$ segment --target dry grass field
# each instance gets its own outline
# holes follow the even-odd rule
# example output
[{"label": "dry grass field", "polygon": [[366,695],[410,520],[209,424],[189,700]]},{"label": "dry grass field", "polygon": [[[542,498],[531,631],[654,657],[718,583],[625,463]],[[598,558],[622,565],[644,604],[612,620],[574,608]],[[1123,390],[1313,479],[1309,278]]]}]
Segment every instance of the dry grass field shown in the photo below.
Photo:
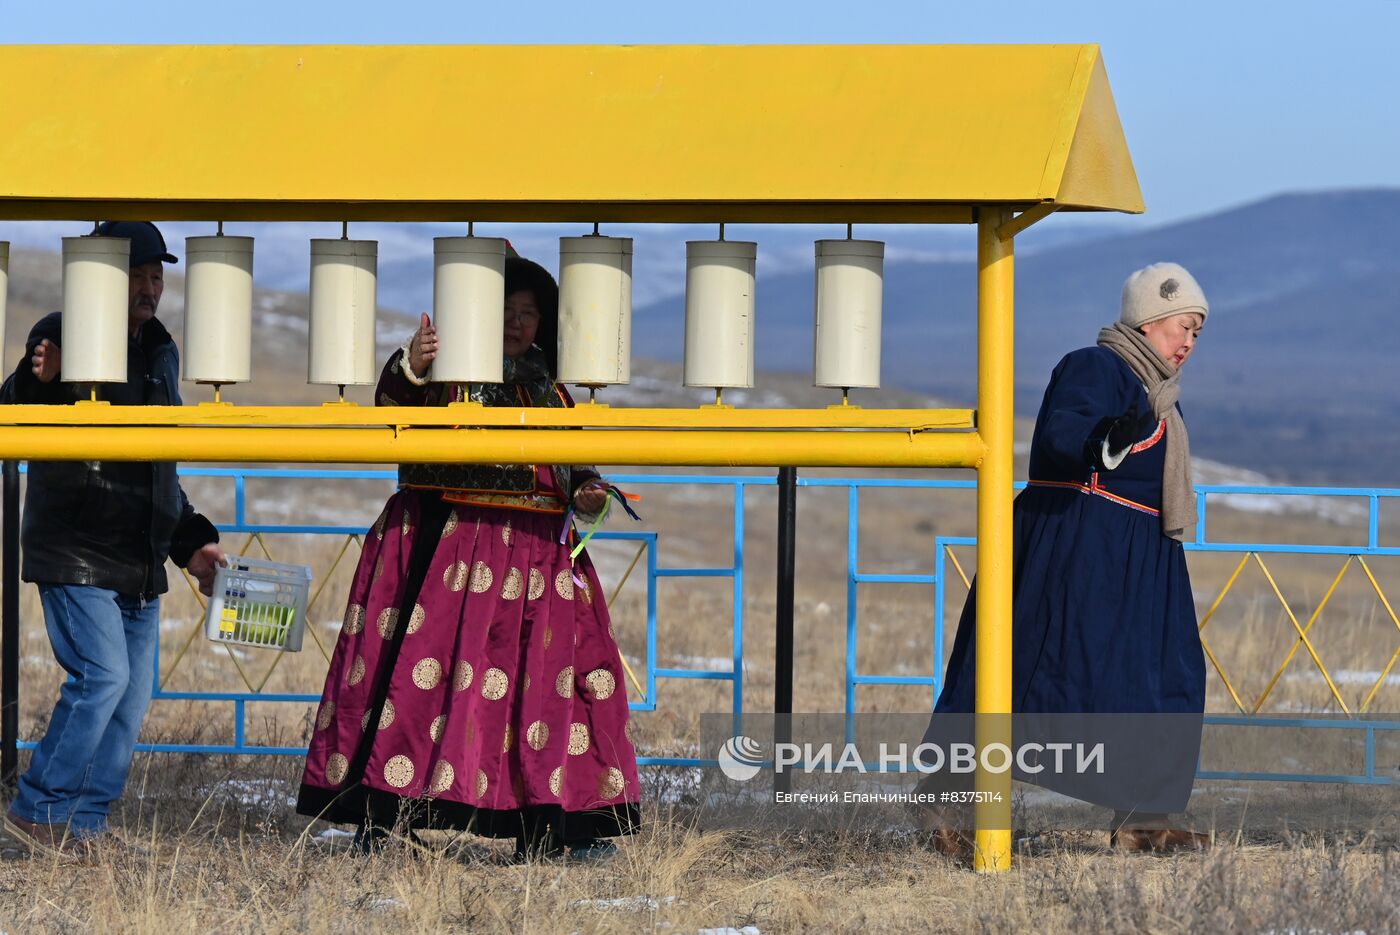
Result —
[{"label": "dry grass field", "polygon": [[[706,828],[693,796],[693,773],[644,768],[644,830],[607,864],[506,866],[500,844],[439,834],[370,859],[349,855],[343,831],[293,815],[299,758],[141,754],[114,823],[145,853],[110,853],[76,869],[29,857],[8,842],[0,847],[0,932],[528,931],[558,932],[1025,931],[1322,933],[1400,931],[1400,853],[1393,797],[1369,800],[1364,810],[1322,786],[1306,806],[1326,817],[1313,831],[1257,819],[1247,834],[1230,818],[1211,822],[1218,845],[1209,855],[1156,858],[1110,853],[1101,833],[1022,833],[1014,873],[982,878],[928,848],[909,821],[875,835],[735,832]],[[359,547],[341,537],[229,535],[225,547],[312,565],[319,590],[304,651],[290,656],[214,646],[202,637],[200,605],[179,578],[162,606],[161,683],[168,690],[319,693]],[[840,711],[845,703],[847,496],[845,489],[803,488],[799,500],[795,707],[800,711]],[[1360,567],[1352,566],[1308,635],[1348,709],[1355,711],[1387,671],[1367,710],[1400,711],[1400,672],[1389,668],[1400,634]],[[933,587],[869,583],[857,591],[859,672],[926,677],[941,667],[966,590],[950,564],[943,647],[934,645]],[[862,492],[859,569],[868,572],[930,573],[936,536],[972,535],[975,503],[971,491],[883,490]],[[1203,631],[1245,707],[1252,708],[1299,637],[1260,567],[1249,565]],[[730,578],[668,578],[658,581],[657,667],[716,671],[732,666],[735,587]],[[776,490],[758,485],[744,492],[742,690],[748,711],[772,710]],[[658,531],[662,567],[729,566],[733,561],[734,504],[730,487],[640,485],[644,528]],[[392,486],[386,481],[249,480],[249,522],[370,525]],[[700,756],[699,716],[731,707],[729,681],[662,679],[653,710],[634,715],[642,754]],[[1361,544],[1365,518],[1251,510],[1212,505],[1212,540]],[[33,588],[22,592],[20,734],[33,739],[42,731],[59,683]],[[291,379],[304,365],[304,330],[270,324],[253,385],[224,395],[243,402],[308,401],[326,396]],[[157,701],[143,739],[179,743],[229,743],[235,735],[231,703]],[[1342,557],[1289,557],[1266,560],[1295,617],[1305,627],[1343,563]],[[1265,714],[1338,713],[1340,706],[1305,648],[1298,651],[1261,708]],[[647,681],[645,575],[634,571],[612,603],[618,641],[643,686]],[[304,745],[312,704],[249,703],[244,726],[249,744]],[[1246,730],[1206,750],[1206,769],[1281,767],[1277,739]],[[864,686],[856,697],[860,712],[921,712],[933,703],[928,687]],[[1194,554],[1190,560],[1200,611],[1210,609],[1241,556]],[[232,485],[223,478],[190,478],[190,498],[218,523],[232,520]],[[601,542],[591,548],[608,588],[617,587],[636,550],[629,542]],[[8,361],[48,296],[12,293]],[[764,377],[763,391],[792,406],[830,403],[796,377]],[[1355,746],[1308,739],[1304,751],[1338,772],[1359,770]],[[1393,608],[1400,597],[1400,559],[1369,563]],[[1208,674],[1210,712],[1237,711],[1224,680]],[[266,308],[294,322],[305,297],[269,294]],[[1380,740],[1376,768],[1393,773],[1400,764],[1400,741]],[[1253,801],[1254,785],[1214,789],[1211,803]],[[1382,515],[1382,544],[1400,545],[1400,510]],[[639,367],[648,381],[675,386],[678,368]],[[920,405],[906,394],[886,393],[865,404]],[[975,549],[955,550],[967,574],[975,572]],[[12,271],[50,259],[18,257]]]},{"label": "dry grass field", "polygon": [[[644,769],[646,829],[603,866],[504,866],[502,844],[430,834],[427,848],[401,847],[373,859],[350,856],[339,830],[292,815],[299,759],[142,754],[117,823],[150,854],[114,854],[77,870],[27,858],[11,846],[0,864],[0,927],[7,931],[275,931],[370,930],[703,931],[970,931],[1127,931],[1384,932],[1400,927],[1400,834],[1373,809],[1298,834],[1283,826],[1234,835],[1228,822],[1215,828],[1221,844],[1208,856],[1132,857],[1108,852],[1101,832],[1024,834],[1012,875],[981,878],[928,848],[910,824],[878,835],[716,832],[699,823],[687,770]],[[318,692],[337,627],[357,547],[352,543],[329,575],[344,539],[269,535],[264,541],[276,559],[306,561],[324,586],[311,615],[317,635],[298,656],[246,650],[237,661],[198,634],[199,604],[179,582],[163,607],[162,679],[171,690],[239,690],[273,668],[264,690]],[[844,701],[846,491],[804,487],[799,502],[797,709],[839,711]],[[973,497],[964,491],[863,492],[860,567],[866,571],[930,571],[933,536],[970,533]],[[1256,698],[1297,637],[1256,567],[1224,601],[1205,632],[1243,697]],[[732,582],[728,579],[662,579],[658,598],[658,666],[702,669],[727,668],[732,644]],[[926,675],[933,671],[932,588],[922,585],[865,585],[859,592],[860,672]],[[775,491],[759,486],[746,491],[743,690],[748,710],[772,709]],[[1310,635],[1351,708],[1371,689],[1359,674],[1383,669],[1396,644],[1395,627],[1352,569]],[[660,563],[674,568],[731,562],[733,510],[729,488],[646,486],[642,488],[645,527],[660,531]],[[249,481],[249,518],[254,521],[371,523],[389,484]],[[727,681],[660,680],[655,711],[636,714],[643,753],[697,756],[699,714],[730,708]],[[32,737],[41,729],[58,682],[32,588],[24,592],[22,732]],[[164,701],[155,703],[144,736],[154,741],[227,743],[233,736],[232,704]],[[1211,527],[1218,539],[1351,542],[1355,530],[1320,520],[1220,510]],[[1333,712],[1337,708],[1311,660],[1299,654],[1265,706],[1266,713]],[[1303,624],[1342,562],[1315,558],[1269,566]],[[312,705],[253,703],[246,724],[249,742],[296,745],[307,737]],[[646,682],[644,577],[634,573],[613,603],[618,637],[639,679]],[[863,687],[856,699],[861,711],[922,711],[932,702],[927,687]],[[1207,609],[1238,558],[1196,555],[1191,559],[1202,610]],[[616,585],[634,552],[631,544],[607,542],[593,548],[607,584]],[[190,479],[191,498],[227,519],[226,480]],[[1395,711],[1397,682],[1393,673],[1371,704],[1374,711]],[[950,585],[945,634],[950,642],[964,589]],[[1229,693],[1210,675],[1210,710],[1232,711]],[[1372,562],[1382,587],[1398,591],[1400,567]],[[1382,744],[1377,763],[1394,771],[1400,748]],[[1274,756],[1262,769],[1279,767],[1266,736],[1251,742]],[[1222,756],[1235,762],[1249,745],[1229,744]],[[971,575],[976,555],[964,549],[959,556]]]}]

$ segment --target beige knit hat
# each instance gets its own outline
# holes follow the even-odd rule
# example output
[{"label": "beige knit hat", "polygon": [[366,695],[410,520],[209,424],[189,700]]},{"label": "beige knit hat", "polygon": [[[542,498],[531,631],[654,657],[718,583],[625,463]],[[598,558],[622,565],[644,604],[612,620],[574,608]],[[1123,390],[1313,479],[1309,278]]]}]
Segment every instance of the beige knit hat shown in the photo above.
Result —
[{"label": "beige knit hat", "polygon": [[1179,264],[1164,262],[1150,265],[1131,274],[1123,285],[1120,322],[1133,328],[1177,313],[1198,312],[1204,322],[1209,312],[1209,307],[1201,287],[1187,270]]}]

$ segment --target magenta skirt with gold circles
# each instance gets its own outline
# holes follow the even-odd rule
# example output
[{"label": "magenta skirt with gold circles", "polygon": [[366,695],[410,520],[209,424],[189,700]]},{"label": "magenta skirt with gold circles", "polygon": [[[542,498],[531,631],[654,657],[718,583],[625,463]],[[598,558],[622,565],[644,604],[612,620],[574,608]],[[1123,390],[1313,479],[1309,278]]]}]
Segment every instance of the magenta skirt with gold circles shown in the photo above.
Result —
[{"label": "magenta skirt with gold circles", "polygon": [[560,827],[572,838],[630,833],[637,827],[639,788],[621,661],[596,573],[584,552],[571,567],[567,546],[558,543],[561,515],[503,508],[444,504],[436,492],[405,490],[392,497],[365,541],[314,725],[297,811],[332,821],[407,822],[415,826],[459,828],[498,838],[518,835],[525,823],[544,821]]}]

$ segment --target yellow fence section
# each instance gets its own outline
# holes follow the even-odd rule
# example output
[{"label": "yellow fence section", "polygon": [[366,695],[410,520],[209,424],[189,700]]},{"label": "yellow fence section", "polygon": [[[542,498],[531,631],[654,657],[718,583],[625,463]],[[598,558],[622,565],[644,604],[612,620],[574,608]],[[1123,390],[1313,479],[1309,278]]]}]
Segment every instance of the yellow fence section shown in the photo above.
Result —
[{"label": "yellow fence section", "polygon": [[[1245,551],[1199,621],[1202,647],[1205,655],[1233,703],[1243,715],[1260,714],[1300,652],[1304,653],[1326,685],[1331,698],[1343,714],[1355,716],[1367,714],[1400,660],[1400,619],[1365,556],[1361,554],[1346,555],[1339,570],[1306,621],[1302,624],[1261,552]],[[1252,564],[1259,569],[1267,586],[1266,590],[1277,602],[1296,636],[1277,668],[1254,700],[1248,701],[1206,637],[1205,628],[1218,617],[1227,595],[1238,589],[1242,574]],[[1354,566],[1361,569],[1368,586],[1395,631],[1394,649],[1386,657],[1363,699],[1354,707],[1348,704],[1316,643],[1314,628],[1333,599],[1348,572]],[[972,582],[953,546],[944,544],[944,555],[966,589],[970,591]],[[1315,561],[1329,557],[1320,554],[1308,556]],[[964,546],[973,551],[976,546]]]}]

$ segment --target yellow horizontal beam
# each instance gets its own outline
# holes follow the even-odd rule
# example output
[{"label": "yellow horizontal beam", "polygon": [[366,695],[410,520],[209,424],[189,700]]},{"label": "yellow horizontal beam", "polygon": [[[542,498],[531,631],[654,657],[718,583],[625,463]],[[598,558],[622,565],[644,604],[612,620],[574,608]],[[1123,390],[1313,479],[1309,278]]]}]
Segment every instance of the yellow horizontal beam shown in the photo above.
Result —
[{"label": "yellow horizontal beam", "polygon": [[849,203],[825,201],[795,202],[762,201],[660,202],[440,201],[436,202],[239,201],[233,202],[106,200],[51,200],[0,197],[0,218],[19,220],[89,220],[98,219],[170,221],[329,221],[462,222],[467,219],[478,222],[679,223],[806,223],[969,224],[974,221],[973,208],[967,205],[882,203],[861,205],[857,211]]},{"label": "yellow horizontal beam", "polygon": [[[966,206],[1054,204],[1078,208],[1139,211],[1142,201],[1096,45],[931,46],[0,46],[0,87],[9,88],[0,138],[0,217],[463,220],[796,221],[970,220]],[[156,101],[171,119],[144,121],[141,146],[112,146],[131,133],[133,101]],[[151,152],[161,153],[159,171],[151,171]],[[549,137],[536,142],[526,124]]]},{"label": "yellow horizontal beam", "polygon": [[882,429],[908,431],[972,429],[976,415],[971,409],[866,409],[856,406],[834,406],[823,409],[747,409],[707,407],[692,409],[648,408],[615,408],[585,403],[571,409],[484,407],[479,405],[455,404],[443,407],[363,407],[351,404],[330,404],[319,406],[237,406],[225,403],[207,403],[190,406],[119,406],[81,401],[73,405],[19,405],[0,407],[0,425],[97,427],[110,426],[365,426],[563,427],[574,428],[701,429],[742,431],[766,429]]},{"label": "yellow horizontal beam", "polygon": [[70,426],[0,426],[0,460],[141,460],[266,463],[393,463],[416,462],[530,463],[583,463],[605,465],[778,466],[972,468],[980,462],[985,446],[976,432],[758,431],[739,433],[701,430],[521,431],[515,429],[343,427],[317,429],[192,426],[88,426],[77,432]]}]

